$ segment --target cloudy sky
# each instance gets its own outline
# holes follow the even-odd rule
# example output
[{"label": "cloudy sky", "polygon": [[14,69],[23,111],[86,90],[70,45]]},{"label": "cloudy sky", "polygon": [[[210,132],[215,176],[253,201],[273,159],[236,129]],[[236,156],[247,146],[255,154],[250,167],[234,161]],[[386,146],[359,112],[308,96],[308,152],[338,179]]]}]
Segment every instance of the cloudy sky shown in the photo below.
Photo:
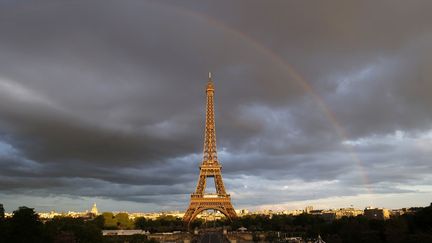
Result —
[{"label": "cloudy sky", "polygon": [[219,157],[222,164],[224,181],[236,208],[263,209],[295,209],[310,205],[320,208],[380,206],[392,208],[429,205],[432,199],[432,1],[232,1],[99,1],[46,1],[0,0],[0,201],[9,212],[22,205],[33,207],[40,211],[56,210],[60,211],[89,209],[95,201],[101,211],[144,211],[185,210],[189,202],[189,194],[195,189],[202,157],[205,95],[204,91],[208,70],[213,73],[216,89],[216,117]]}]

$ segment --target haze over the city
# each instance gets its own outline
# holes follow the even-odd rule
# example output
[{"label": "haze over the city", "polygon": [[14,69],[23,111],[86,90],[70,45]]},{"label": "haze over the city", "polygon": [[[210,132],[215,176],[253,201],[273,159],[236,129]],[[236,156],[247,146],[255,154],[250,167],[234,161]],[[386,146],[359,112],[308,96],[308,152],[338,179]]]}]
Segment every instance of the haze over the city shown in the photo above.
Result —
[{"label": "haze over the city", "polygon": [[236,209],[296,209],[311,205],[316,208],[363,207],[369,206],[393,208],[430,205],[432,195],[432,2],[428,1],[179,1],[100,0],[50,1],[0,0],[0,200],[8,213],[23,205],[42,211],[86,210],[96,201],[100,211],[143,211],[186,210],[190,194],[195,189],[202,157],[207,73],[211,71],[214,79],[218,154],[226,188]]}]

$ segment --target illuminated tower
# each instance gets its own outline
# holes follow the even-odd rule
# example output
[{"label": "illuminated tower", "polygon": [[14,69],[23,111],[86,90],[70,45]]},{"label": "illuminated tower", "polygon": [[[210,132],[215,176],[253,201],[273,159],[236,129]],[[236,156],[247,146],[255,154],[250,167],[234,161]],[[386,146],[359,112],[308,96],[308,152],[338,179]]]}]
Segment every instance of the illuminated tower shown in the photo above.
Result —
[{"label": "illuminated tower", "polygon": [[[183,218],[183,221],[189,224],[198,214],[205,210],[213,209],[219,211],[224,214],[227,218],[232,219],[237,217],[236,213],[231,203],[230,195],[226,193],[224,185],[222,180],[221,169],[222,168],[217,157],[214,106],[214,95],[215,91],[213,82],[211,77],[211,73],[209,73],[209,79],[206,88],[206,111],[205,132],[204,141],[203,160],[200,167],[200,173],[196,190],[191,196],[190,204]],[[205,193],[206,181],[209,177],[214,179],[216,193],[214,194]]]}]

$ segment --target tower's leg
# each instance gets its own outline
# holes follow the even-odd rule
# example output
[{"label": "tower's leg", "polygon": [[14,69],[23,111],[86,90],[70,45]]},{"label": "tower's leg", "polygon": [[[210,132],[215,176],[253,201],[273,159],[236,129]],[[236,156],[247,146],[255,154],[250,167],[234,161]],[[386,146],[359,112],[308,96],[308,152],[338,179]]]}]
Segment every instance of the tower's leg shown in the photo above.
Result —
[{"label": "tower's leg", "polygon": [[200,195],[204,194],[204,192],[206,185],[206,175],[204,175],[201,171],[200,174],[195,194],[200,194]]},{"label": "tower's leg", "polygon": [[220,195],[222,195],[226,194],[225,188],[223,183],[221,174],[219,173],[215,175],[214,176],[215,184],[217,193]]}]

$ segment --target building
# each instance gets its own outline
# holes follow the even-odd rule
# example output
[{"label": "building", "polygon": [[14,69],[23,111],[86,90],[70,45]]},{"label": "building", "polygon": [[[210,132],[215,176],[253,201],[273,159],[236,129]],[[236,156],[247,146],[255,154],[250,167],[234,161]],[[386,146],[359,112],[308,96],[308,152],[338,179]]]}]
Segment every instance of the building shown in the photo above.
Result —
[{"label": "building", "polygon": [[54,212],[56,211],[52,211],[50,212],[44,212],[38,213],[39,217],[42,219],[51,219],[55,217],[59,217],[63,215],[60,213]]},{"label": "building", "polygon": [[116,236],[135,235],[139,234],[140,235],[146,235],[151,234],[147,231],[139,230],[102,230],[103,237],[104,236]]},{"label": "building", "polygon": [[240,210],[236,210],[237,215],[241,216],[248,215],[249,214],[249,210],[247,209],[238,209]]},{"label": "building", "polygon": [[[364,211],[359,209],[351,208],[352,207],[348,208],[331,209],[321,210],[309,210],[308,214],[317,215],[321,216],[324,220],[330,221],[342,218],[343,217],[355,217],[364,213]],[[305,214],[307,210],[308,211],[306,208],[305,210]]]},{"label": "building", "polygon": [[281,214],[286,215],[290,215],[294,216],[302,214],[306,211],[303,210],[285,210],[281,212]]},{"label": "building", "polygon": [[310,214],[315,215],[321,215],[322,214],[324,210],[318,209],[320,210],[312,210],[308,213]]},{"label": "building", "polygon": [[313,206],[306,206],[304,212],[305,213],[309,214],[313,209]]},{"label": "building", "polygon": [[335,218],[338,219],[342,218],[343,217],[355,217],[359,215],[361,215],[365,212],[362,210],[361,210],[353,208],[339,208],[341,209],[334,210],[335,214]]},{"label": "building", "polygon": [[372,219],[385,220],[390,218],[390,210],[382,208],[373,208],[367,207],[369,208],[365,208],[364,212],[364,216],[369,219]]},{"label": "building", "polygon": [[100,214],[99,213],[95,202],[92,207],[90,212],[96,216]]}]

